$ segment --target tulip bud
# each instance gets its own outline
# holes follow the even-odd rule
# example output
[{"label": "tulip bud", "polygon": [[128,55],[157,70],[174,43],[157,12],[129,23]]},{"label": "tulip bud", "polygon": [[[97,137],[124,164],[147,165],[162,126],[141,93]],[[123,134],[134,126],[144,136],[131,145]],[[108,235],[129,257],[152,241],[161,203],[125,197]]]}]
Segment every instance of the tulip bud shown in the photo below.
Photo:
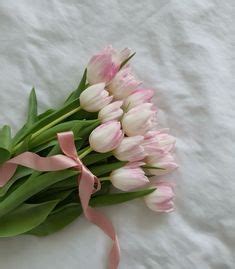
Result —
[{"label": "tulip bud", "polygon": [[127,165],[123,167],[113,171],[110,176],[110,179],[113,185],[117,188],[123,191],[129,191],[143,186],[149,183],[148,179],[145,175],[144,171],[138,166],[138,162],[137,165]]},{"label": "tulip bud", "polygon": [[115,76],[119,69],[122,62],[128,58],[130,54],[130,50],[126,48],[119,53],[114,48],[113,50],[112,46],[107,46],[104,50],[97,54],[92,57],[88,64],[87,69],[87,79],[90,85],[91,84],[95,84],[100,82],[104,82],[107,83]]},{"label": "tulip bud", "polygon": [[140,89],[136,90],[130,95],[126,98],[124,103],[124,107],[129,110],[134,107],[135,107],[144,103],[148,103],[152,101],[151,100],[154,94],[153,90],[149,89]]},{"label": "tulip bud", "polygon": [[133,162],[143,160],[146,156],[146,154],[142,145],[140,144],[143,142],[144,138],[143,136],[135,136],[131,137],[124,137],[122,141],[118,147],[114,150],[114,156],[118,159],[122,161],[128,161]]},{"label": "tulip bud", "polygon": [[174,204],[173,202],[174,192],[172,184],[169,183],[164,181],[159,181],[161,182],[155,183],[153,187],[156,187],[157,189],[148,195],[144,197],[144,200],[147,206],[152,210],[156,212],[170,212],[174,210]]},{"label": "tulip bud", "polygon": [[98,117],[101,121],[102,122],[106,122],[112,120],[119,120],[123,113],[123,109],[122,111],[121,107],[123,103],[122,101],[117,101],[112,103],[111,103],[100,110]]},{"label": "tulip bud", "polygon": [[155,155],[156,152],[165,153],[165,154],[173,150],[173,149],[175,145],[175,138],[167,133],[167,130],[160,130],[158,131],[151,131],[147,132],[144,138],[142,145],[144,148],[146,153],[148,153],[148,155]]},{"label": "tulip bud", "polygon": [[148,172],[153,175],[163,175],[171,172],[177,168],[178,168],[178,166],[174,161],[174,160],[173,156],[169,153],[163,154],[159,153],[155,153],[157,154],[149,156],[146,158],[146,162],[147,166],[157,167],[161,169],[148,169]]},{"label": "tulip bud", "polygon": [[85,110],[91,112],[96,112],[98,111],[111,102],[112,98],[113,97],[108,95],[110,94],[104,89],[105,85],[104,83],[98,83],[100,84],[96,84],[89,87],[81,93],[80,98],[80,106]]},{"label": "tulip bud", "polygon": [[116,75],[108,86],[108,89],[111,94],[116,98],[114,99],[124,99],[136,90],[137,88],[141,83],[140,81],[136,80],[136,79],[132,73],[130,68],[128,67],[126,68],[124,68],[117,73],[117,75]]},{"label": "tulip bud", "polygon": [[152,128],[154,123],[156,110],[152,103],[146,103],[144,104],[143,104],[133,108],[126,113],[124,115],[122,119],[122,124],[124,132],[129,136],[142,135],[143,135]]},{"label": "tulip bud", "polygon": [[104,123],[94,129],[90,135],[89,140],[91,148],[96,151],[102,153],[108,152],[113,150],[119,145],[123,138],[123,133],[121,129],[121,125],[120,122],[116,121],[110,121],[105,123]]}]

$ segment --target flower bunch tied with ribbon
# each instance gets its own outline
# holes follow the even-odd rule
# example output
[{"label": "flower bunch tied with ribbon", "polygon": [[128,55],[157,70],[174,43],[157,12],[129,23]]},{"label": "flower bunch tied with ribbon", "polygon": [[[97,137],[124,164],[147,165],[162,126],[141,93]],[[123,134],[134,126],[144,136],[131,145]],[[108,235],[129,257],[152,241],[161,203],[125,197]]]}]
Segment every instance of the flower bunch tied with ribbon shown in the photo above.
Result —
[{"label": "flower bunch tied with ribbon", "polygon": [[108,263],[110,269],[118,268],[120,257],[120,252],[118,240],[113,224],[96,207],[109,206],[141,198],[148,208],[156,212],[171,212],[173,208],[174,187],[171,181],[162,179],[162,175],[172,172],[177,166],[172,155],[175,145],[175,138],[168,133],[168,129],[159,129],[156,118],[157,108],[152,102],[154,91],[143,86],[142,82],[137,79],[132,70],[129,61],[134,55],[129,49],[125,49],[120,52],[109,46],[91,58],[77,88],[69,96],[62,106],[56,109],[49,109],[39,115],[38,111],[36,94],[34,88],[30,94],[27,120],[23,127],[12,137],[10,127],[6,125],[0,130],[0,237],[10,237],[22,234],[40,236],[44,236],[57,232],[67,226],[83,213],[87,220],[100,227],[113,242]]}]

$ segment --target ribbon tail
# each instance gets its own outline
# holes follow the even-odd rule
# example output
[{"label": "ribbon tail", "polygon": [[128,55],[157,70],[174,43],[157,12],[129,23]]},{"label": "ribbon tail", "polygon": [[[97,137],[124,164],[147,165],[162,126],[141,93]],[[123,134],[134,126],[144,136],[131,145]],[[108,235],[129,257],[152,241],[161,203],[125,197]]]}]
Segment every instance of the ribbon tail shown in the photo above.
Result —
[{"label": "ribbon tail", "polygon": [[113,240],[113,246],[110,253],[109,260],[109,269],[117,269],[118,267],[119,262],[120,258],[120,249],[118,241],[115,230],[110,220],[106,218],[107,217],[98,211],[90,207],[89,204],[90,199],[93,192],[95,181],[95,176],[87,169],[83,166],[82,169],[80,180],[79,189],[79,194],[85,217],[91,222],[98,226],[99,228],[103,230],[105,234]]},{"label": "ribbon tail", "polygon": [[120,248],[117,236],[115,236],[115,238],[112,249],[111,250],[109,256],[109,269],[114,269],[118,268],[118,267],[120,260]]},{"label": "ribbon tail", "polygon": [[96,225],[113,241],[113,245],[109,255],[109,269],[117,269],[119,264],[120,258],[120,249],[119,244],[113,224],[111,222],[105,215],[98,211],[90,207],[88,207],[85,215],[89,221],[90,221]]}]

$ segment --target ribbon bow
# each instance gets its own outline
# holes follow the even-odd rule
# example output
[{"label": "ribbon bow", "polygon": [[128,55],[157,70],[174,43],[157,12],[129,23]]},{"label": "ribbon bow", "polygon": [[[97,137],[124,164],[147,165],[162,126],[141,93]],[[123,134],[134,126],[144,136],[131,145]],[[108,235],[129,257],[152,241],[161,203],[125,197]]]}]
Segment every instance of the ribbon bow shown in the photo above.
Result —
[{"label": "ribbon bow", "polygon": [[58,133],[57,136],[60,147],[64,155],[60,154],[48,157],[43,157],[31,152],[25,152],[5,162],[0,168],[0,186],[4,186],[11,178],[14,174],[19,164],[20,165],[39,171],[58,171],[73,167],[81,172],[78,178],[78,188],[80,200],[85,217],[90,221],[102,229],[106,235],[110,237],[113,241],[113,245],[109,257],[109,269],[114,269],[118,268],[120,257],[120,250],[118,240],[113,226],[110,220],[109,220],[100,212],[89,206],[89,202],[92,194],[100,188],[100,180],[94,175],[89,170],[80,160],[75,147],[73,132],[66,132],[62,133]]}]

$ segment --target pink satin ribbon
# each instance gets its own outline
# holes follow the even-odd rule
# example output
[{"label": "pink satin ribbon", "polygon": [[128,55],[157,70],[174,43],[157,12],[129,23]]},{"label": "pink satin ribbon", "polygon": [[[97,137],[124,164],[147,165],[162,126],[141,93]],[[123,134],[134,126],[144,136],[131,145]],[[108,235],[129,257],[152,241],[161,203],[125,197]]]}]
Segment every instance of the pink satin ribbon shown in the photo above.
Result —
[{"label": "pink satin ribbon", "polygon": [[18,165],[24,166],[39,171],[58,171],[73,167],[77,169],[81,172],[78,178],[78,185],[79,195],[84,214],[87,219],[102,229],[106,235],[110,237],[113,241],[113,245],[109,257],[109,269],[114,269],[118,268],[120,257],[120,250],[118,241],[115,230],[110,220],[109,220],[100,212],[89,206],[89,202],[92,194],[100,188],[100,182],[97,177],[93,175],[81,161],[77,153],[74,141],[74,136],[72,132],[64,132],[57,135],[60,147],[64,155],[61,154],[49,157],[43,157],[31,152],[25,152],[9,160],[0,167],[0,187],[4,186],[9,181],[16,171]]}]

